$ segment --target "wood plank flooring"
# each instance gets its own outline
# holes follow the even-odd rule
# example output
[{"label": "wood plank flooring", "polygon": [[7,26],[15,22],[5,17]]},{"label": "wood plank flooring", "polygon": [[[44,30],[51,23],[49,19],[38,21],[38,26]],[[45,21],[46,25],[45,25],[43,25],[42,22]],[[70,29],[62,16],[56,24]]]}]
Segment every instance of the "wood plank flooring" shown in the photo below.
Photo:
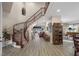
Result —
[{"label": "wood plank flooring", "polygon": [[70,42],[64,42],[64,44],[62,45],[53,45],[48,42],[46,42],[42,39],[38,42],[33,40],[28,43],[25,48],[21,49],[12,47],[13,46],[7,46],[3,48],[3,55],[6,56],[70,56],[74,55],[74,53],[73,44]]},{"label": "wood plank flooring", "polygon": [[45,41],[41,38],[36,38],[34,39],[29,41],[29,43],[25,46],[26,47],[22,49],[16,48],[15,48],[9,45],[9,46],[4,47],[2,53],[3,51],[2,55],[5,56],[73,56],[74,54],[73,42],[64,41],[63,45],[54,45],[49,43],[51,42],[47,42]]}]

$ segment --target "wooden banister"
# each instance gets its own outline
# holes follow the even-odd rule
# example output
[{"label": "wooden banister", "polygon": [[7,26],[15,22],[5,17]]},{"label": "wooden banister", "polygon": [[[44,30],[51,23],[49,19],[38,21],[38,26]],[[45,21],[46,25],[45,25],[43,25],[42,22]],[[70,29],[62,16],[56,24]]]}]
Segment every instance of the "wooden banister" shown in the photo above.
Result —
[{"label": "wooden banister", "polygon": [[[28,41],[27,36],[26,38],[26,33],[29,26],[39,18],[45,15],[47,9],[49,4],[44,7],[42,7],[35,13],[29,18],[24,22],[18,23],[13,26],[13,41],[16,41],[17,40],[15,36],[19,33],[21,33],[20,42],[21,40],[20,45],[23,49],[23,43],[22,45],[23,41],[22,38],[23,36],[25,40]],[[18,30],[17,27],[17,26],[22,25],[20,24],[25,25],[23,27]],[[15,33],[16,31],[16,35]],[[21,29],[21,30],[20,31],[20,29]],[[27,35],[28,35],[28,34],[27,33]]]},{"label": "wooden banister", "polygon": [[45,7],[41,7],[38,11],[29,18],[28,19],[25,23],[29,21],[29,19],[30,19],[36,15],[37,13],[43,9],[45,9]]}]

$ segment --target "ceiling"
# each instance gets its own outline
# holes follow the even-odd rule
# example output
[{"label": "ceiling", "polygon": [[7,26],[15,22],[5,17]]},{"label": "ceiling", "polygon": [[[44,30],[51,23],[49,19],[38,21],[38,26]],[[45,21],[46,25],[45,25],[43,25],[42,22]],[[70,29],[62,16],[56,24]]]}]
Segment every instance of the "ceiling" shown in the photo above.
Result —
[{"label": "ceiling", "polygon": [[[48,13],[53,16],[60,15],[61,17],[62,22],[65,23],[70,23],[70,22],[74,23],[78,22],[79,24],[79,2],[55,2],[51,3],[51,11]],[[57,11],[58,9],[58,13]]]}]

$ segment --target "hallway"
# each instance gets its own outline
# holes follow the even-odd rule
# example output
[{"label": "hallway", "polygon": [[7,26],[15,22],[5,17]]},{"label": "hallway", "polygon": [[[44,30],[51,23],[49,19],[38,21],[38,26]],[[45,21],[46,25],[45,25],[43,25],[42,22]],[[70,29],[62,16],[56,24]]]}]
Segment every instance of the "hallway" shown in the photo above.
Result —
[{"label": "hallway", "polygon": [[54,45],[49,43],[51,42],[48,42],[44,41],[41,37],[40,39],[37,33],[35,35],[35,39],[29,41],[27,45],[26,44],[25,48],[21,49],[17,48],[15,48],[11,46],[10,45],[3,48],[3,56],[7,56],[5,55],[10,56],[10,55],[13,56],[73,56],[74,54],[73,43],[71,42],[65,41],[64,40],[63,45]]}]

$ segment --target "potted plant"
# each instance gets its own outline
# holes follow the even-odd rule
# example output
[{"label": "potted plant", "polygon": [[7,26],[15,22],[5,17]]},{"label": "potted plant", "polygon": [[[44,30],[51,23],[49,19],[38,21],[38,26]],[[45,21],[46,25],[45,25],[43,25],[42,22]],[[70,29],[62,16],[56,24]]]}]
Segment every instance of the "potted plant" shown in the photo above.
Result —
[{"label": "potted plant", "polygon": [[6,29],[3,31],[3,38],[6,40],[4,41],[10,40],[10,33],[9,35]]}]

